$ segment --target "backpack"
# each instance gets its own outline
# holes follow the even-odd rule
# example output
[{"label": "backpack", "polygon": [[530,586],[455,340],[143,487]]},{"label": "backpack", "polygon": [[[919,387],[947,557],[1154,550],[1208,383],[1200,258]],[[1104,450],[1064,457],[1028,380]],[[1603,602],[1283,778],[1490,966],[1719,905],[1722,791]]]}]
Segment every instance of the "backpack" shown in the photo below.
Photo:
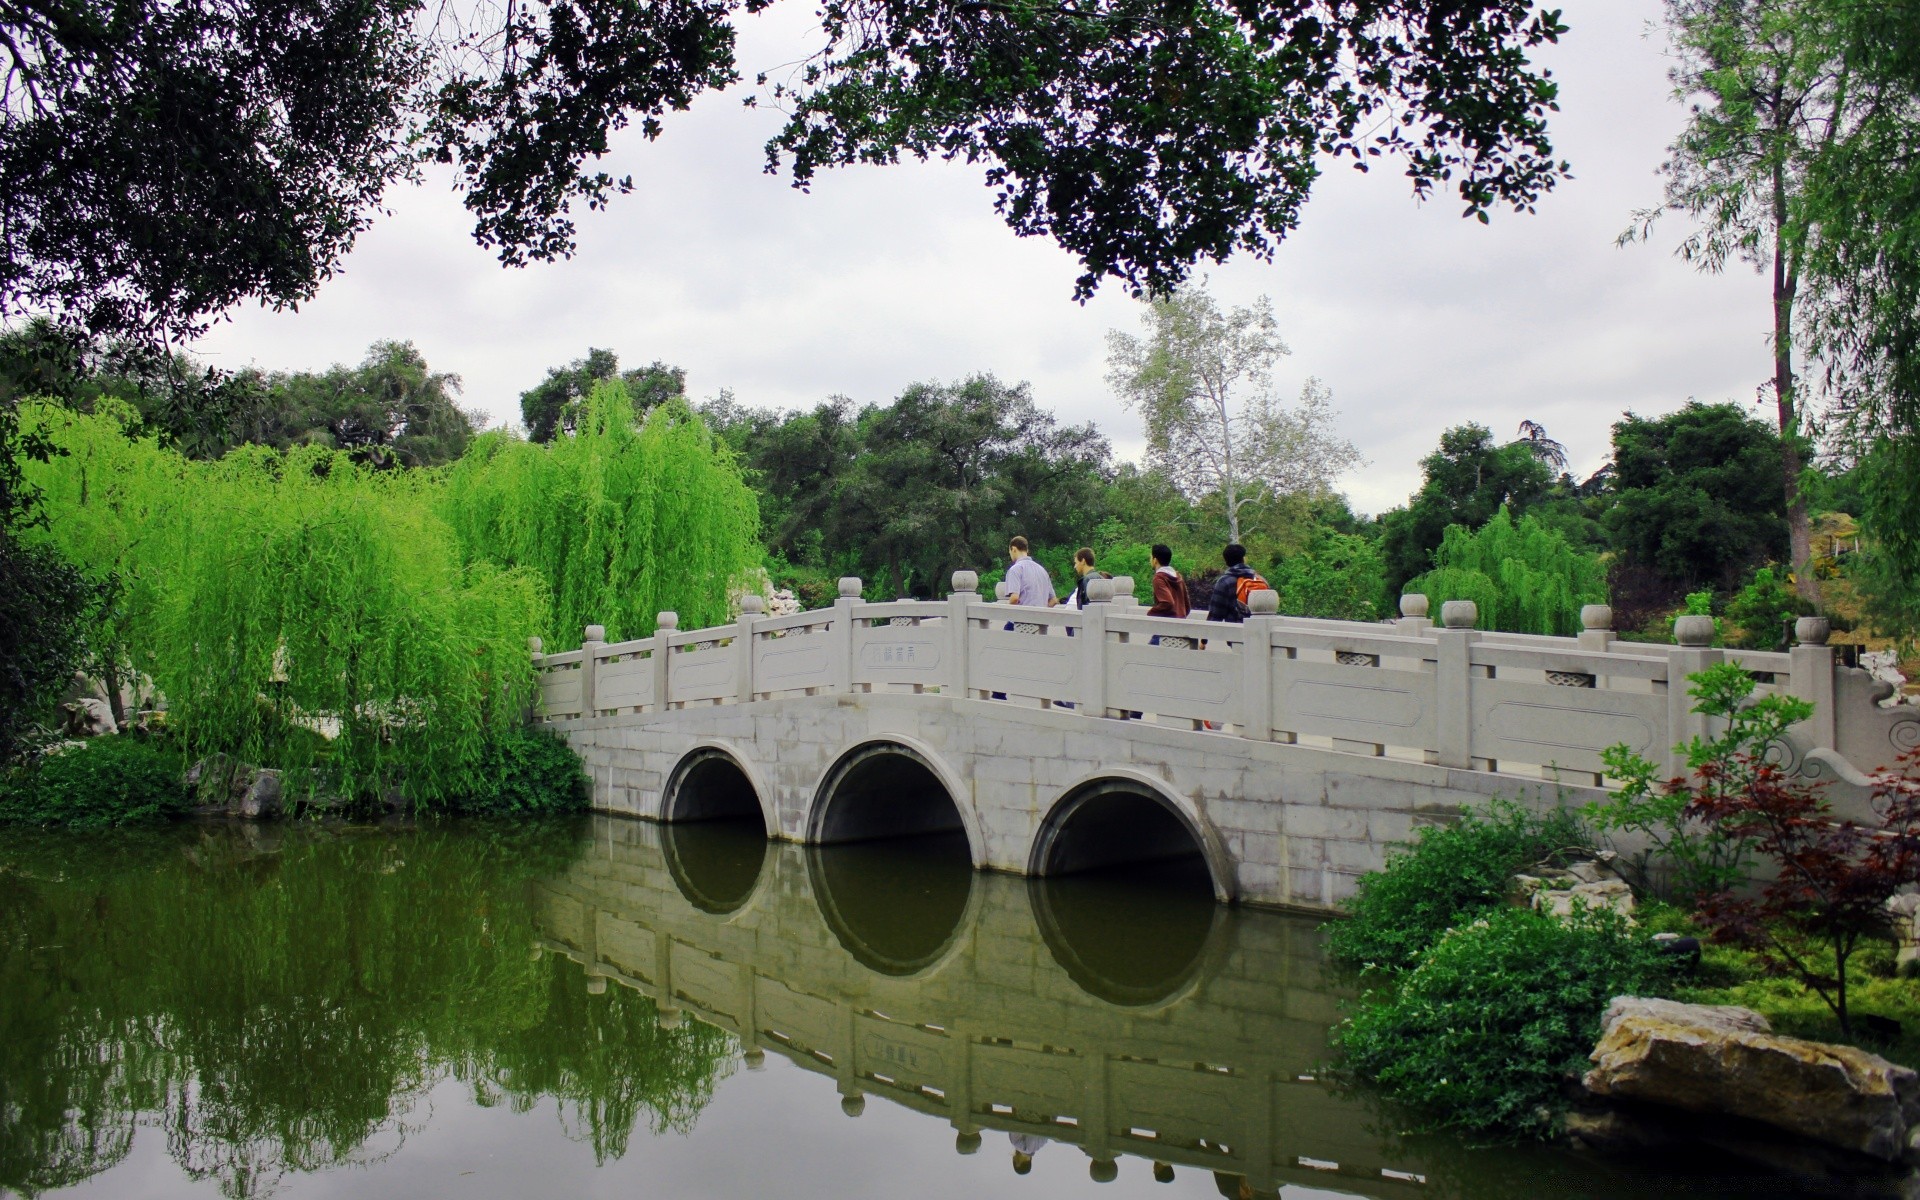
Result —
[{"label": "backpack", "polygon": [[1236,577],[1236,590],[1234,602],[1234,609],[1237,619],[1244,620],[1251,615],[1249,600],[1251,593],[1262,590],[1270,590],[1270,586],[1257,572],[1246,576]]}]

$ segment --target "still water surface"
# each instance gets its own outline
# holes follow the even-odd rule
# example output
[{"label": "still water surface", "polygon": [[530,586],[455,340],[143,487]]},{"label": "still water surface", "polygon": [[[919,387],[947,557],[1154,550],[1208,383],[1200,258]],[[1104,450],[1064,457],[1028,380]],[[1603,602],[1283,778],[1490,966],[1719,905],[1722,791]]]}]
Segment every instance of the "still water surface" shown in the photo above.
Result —
[{"label": "still water surface", "polygon": [[0,837],[0,1192],[168,1199],[205,1196],[710,1197],[1321,1197],[1750,1196],[1774,1190],[1773,1180],[1628,1168],[1557,1150],[1488,1151],[1400,1135],[1375,1105],[1322,1079],[1345,985],[1325,968],[1315,921],[1214,906],[1203,875],[1031,881],[971,872],[963,844],[939,838],[823,850],[765,843],[756,828],[594,819],[536,826],[437,825],[409,828],[199,826],[162,832]]}]

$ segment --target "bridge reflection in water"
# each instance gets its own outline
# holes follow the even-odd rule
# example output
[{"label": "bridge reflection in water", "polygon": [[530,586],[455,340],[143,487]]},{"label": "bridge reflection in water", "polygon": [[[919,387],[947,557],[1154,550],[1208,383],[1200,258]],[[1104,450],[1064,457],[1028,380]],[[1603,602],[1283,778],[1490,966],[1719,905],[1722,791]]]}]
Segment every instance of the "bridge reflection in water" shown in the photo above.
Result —
[{"label": "bridge reflection in water", "polygon": [[1389,1135],[1375,1131],[1368,1109],[1316,1080],[1338,1001],[1323,972],[1314,922],[1219,907],[1197,859],[1165,863],[1157,887],[1142,887],[1137,866],[1124,885],[1092,875],[1037,880],[973,872],[963,839],[951,835],[832,847],[768,843],[758,821],[666,825],[598,816],[591,850],[563,874],[542,884],[543,946],[582,963],[593,991],[615,982],[653,997],[666,1024],[686,1013],[738,1035],[751,1066],[769,1051],[836,1081],[844,1109],[857,1116],[871,1094],[951,1123],[960,1153],[978,1150],[983,1130],[1033,1134],[1084,1149],[1099,1180],[1121,1154],[1214,1172],[1228,1194],[1272,1195],[1285,1183],[1385,1197],[1422,1195],[1426,1168]]}]

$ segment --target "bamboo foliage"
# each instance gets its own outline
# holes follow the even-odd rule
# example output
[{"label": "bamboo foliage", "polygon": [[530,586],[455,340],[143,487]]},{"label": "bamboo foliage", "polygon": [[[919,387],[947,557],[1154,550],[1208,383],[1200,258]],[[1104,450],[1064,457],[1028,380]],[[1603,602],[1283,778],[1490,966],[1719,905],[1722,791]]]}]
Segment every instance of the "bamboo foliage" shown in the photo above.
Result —
[{"label": "bamboo foliage", "polygon": [[1529,514],[1516,523],[1503,506],[1489,522],[1474,532],[1461,525],[1449,525],[1434,556],[1435,569],[1409,581],[1402,591],[1427,595],[1435,612],[1447,600],[1473,600],[1478,607],[1481,629],[1568,636],[1579,632],[1581,607],[1606,601],[1605,569],[1597,557],[1570,546],[1561,534],[1544,526]]},{"label": "bamboo foliage", "polygon": [[652,635],[658,611],[676,611],[683,629],[719,625],[731,619],[731,596],[761,562],[757,503],[724,443],[719,442],[680,398],[655,406],[637,426],[625,384],[613,379],[595,386],[575,434],[538,445],[501,432],[483,435],[448,475],[439,508],[457,535],[464,561],[531,571],[544,582],[553,602],[541,633],[551,651],[578,647],[585,624],[604,624],[611,641]]}]

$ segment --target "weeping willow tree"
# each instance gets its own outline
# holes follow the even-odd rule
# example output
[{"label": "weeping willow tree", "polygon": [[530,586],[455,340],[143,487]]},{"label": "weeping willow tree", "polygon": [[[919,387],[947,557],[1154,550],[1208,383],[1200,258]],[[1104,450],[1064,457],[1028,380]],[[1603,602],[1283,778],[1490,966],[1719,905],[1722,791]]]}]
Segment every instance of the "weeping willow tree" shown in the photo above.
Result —
[{"label": "weeping willow tree", "polygon": [[194,757],[215,752],[285,769],[290,791],[325,785],[355,796],[393,789],[413,803],[430,803],[471,790],[486,744],[518,722],[534,694],[524,638],[544,619],[544,588],[535,574],[467,560],[436,506],[439,481],[428,472],[370,472],[333,449],[242,447],[216,463],[190,462],[148,439],[132,438],[117,416],[34,406],[24,415],[64,452],[28,470],[45,494],[46,536],[86,570],[117,579],[120,601],[103,618],[102,638],[165,697],[169,723]]},{"label": "weeping willow tree", "polygon": [[1434,556],[1435,569],[1408,581],[1404,593],[1425,593],[1435,611],[1447,600],[1472,600],[1478,607],[1480,628],[1512,632],[1569,635],[1579,632],[1582,605],[1606,602],[1605,570],[1597,557],[1571,547],[1559,532],[1546,528],[1530,515],[1515,523],[1504,506],[1477,532],[1460,525],[1449,525]]},{"label": "weeping willow tree", "polygon": [[608,380],[595,387],[575,435],[540,445],[503,433],[483,435],[450,471],[440,503],[468,562],[531,570],[545,582],[552,601],[543,635],[550,651],[577,647],[587,624],[603,624],[613,640],[652,635],[658,611],[676,611],[684,629],[724,623],[731,618],[731,596],[761,562],[757,504],[727,449],[681,399],[655,406],[638,425],[624,383]]}]

